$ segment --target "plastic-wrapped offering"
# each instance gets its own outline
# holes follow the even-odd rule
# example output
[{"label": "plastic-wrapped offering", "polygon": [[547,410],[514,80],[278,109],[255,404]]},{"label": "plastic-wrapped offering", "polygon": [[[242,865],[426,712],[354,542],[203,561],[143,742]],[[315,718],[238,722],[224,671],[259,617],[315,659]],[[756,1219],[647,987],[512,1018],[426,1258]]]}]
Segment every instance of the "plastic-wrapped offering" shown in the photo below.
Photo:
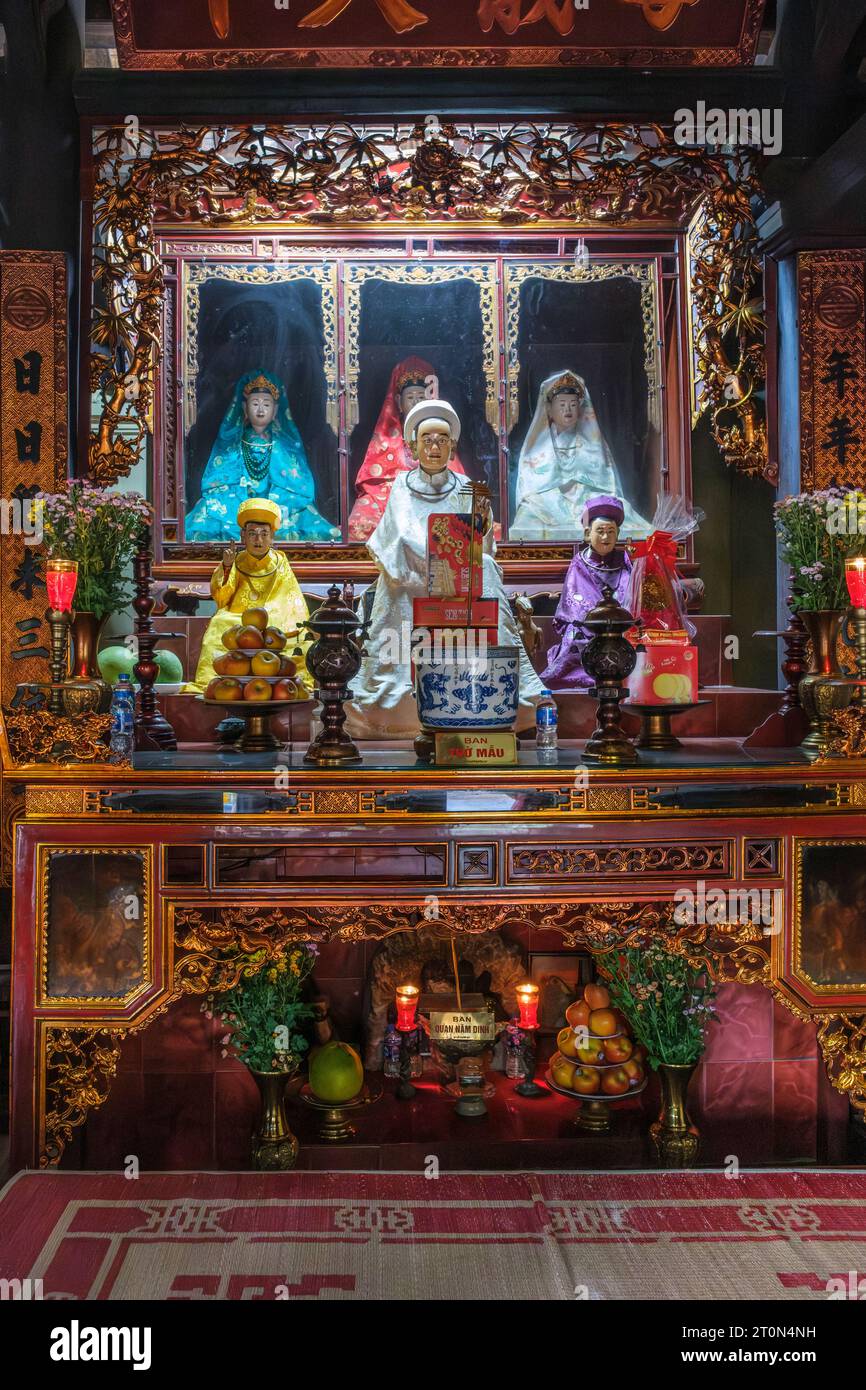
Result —
[{"label": "plastic-wrapped offering", "polygon": [[633,543],[629,548],[633,564],[625,607],[640,621],[644,633],[662,632],[679,635],[682,642],[691,641],[696,629],[687,617],[685,589],[676,573],[677,545],[697,530],[705,515],[699,510],[693,511],[680,495],[665,494],[659,497],[651,533],[646,539]]}]

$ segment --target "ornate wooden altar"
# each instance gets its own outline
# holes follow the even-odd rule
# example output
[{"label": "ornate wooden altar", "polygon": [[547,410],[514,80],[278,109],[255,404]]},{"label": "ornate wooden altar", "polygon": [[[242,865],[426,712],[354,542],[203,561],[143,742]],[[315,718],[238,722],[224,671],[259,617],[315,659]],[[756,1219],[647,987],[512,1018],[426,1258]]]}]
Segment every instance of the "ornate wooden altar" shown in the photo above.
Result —
[{"label": "ornate wooden altar", "polygon": [[[262,755],[231,771],[231,755],[143,754],[139,769],[22,769],[24,816],[15,829],[13,1164],[56,1164],[94,1108],[108,1108],[122,1046],[185,996],[209,996],[232,986],[251,954],[266,962],[294,941],[359,943],[425,925],[433,918],[457,934],[536,926],[558,933],[564,947],[604,952],[630,940],[661,936],[676,950],[708,965],[719,979],[764,987],[797,1018],[813,1021],[832,1084],[863,1110],[865,964],[821,933],[819,881],[830,878],[866,838],[866,786],[858,769],[807,764],[783,753],[747,759],[733,747],[695,745],[677,762],[655,754],[631,772],[581,770],[575,750],[563,748],[557,767],[538,767],[532,751],[512,770],[454,773],[418,766],[410,752],[367,753],[363,769],[337,772],[303,769],[300,751],[287,757],[279,785]],[[90,883],[101,874],[119,926],[110,951],[86,953],[69,885]]]}]

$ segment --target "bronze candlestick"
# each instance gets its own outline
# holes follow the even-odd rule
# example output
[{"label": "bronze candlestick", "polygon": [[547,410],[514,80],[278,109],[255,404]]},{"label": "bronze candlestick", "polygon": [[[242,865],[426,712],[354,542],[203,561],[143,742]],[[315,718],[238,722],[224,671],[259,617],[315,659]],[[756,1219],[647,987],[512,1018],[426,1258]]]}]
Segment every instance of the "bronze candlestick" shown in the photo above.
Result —
[{"label": "bronze candlestick", "polygon": [[66,676],[69,628],[71,620],[71,612],[49,608],[45,615],[51,635],[50,682],[49,709],[52,714],[59,715],[64,713],[63,694],[63,686]]},{"label": "bronze candlestick", "polygon": [[317,683],[317,694],[323,706],[321,731],[309,746],[303,762],[309,765],[330,767],[360,764],[362,760],[357,748],[343,729],[346,717],[342,704],[351,697],[348,685],[358,672],[364,651],[354,638],[355,634],[366,635],[367,625],[361,623],[336,584],[329,588],[327,598],[308,621],[300,625],[315,633],[317,639],[307,652],[307,666]]},{"label": "bronze candlestick", "polygon": [[626,631],[636,626],[635,619],[615,600],[612,588],[605,584],[602,588],[602,602],[592,609],[583,624],[595,634],[582,653],[583,667],[596,683],[589,692],[598,702],[596,729],[584,749],[584,760],[614,766],[634,765],[642,760],[622,729],[620,704],[627,693],[624,682],[637,665],[637,656],[634,646],[623,636]]},{"label": "bronze candlestick", "polygon": [[57,716],[64,712],[63,689],[67,675],[69,630],[72,619],[72,604],[77,585],[78,573],[78,561],[51,556],[47,561],[45,580],[49,603],[45,616],[51,633],[51,642],[49,711]]}]

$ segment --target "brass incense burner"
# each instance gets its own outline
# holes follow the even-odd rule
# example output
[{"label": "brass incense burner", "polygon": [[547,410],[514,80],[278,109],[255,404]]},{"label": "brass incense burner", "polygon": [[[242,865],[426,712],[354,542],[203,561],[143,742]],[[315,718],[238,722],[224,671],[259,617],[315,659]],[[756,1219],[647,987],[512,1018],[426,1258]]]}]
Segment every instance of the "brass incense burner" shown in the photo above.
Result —
[{"label": "brass incense burner", "polygon": [[367,628],[349,604],[346,591],[334,584],[329,588],[326,600],[302,626],[312,632],[316,638],[306,654],[307,667],[316,681],[318,696],[322,704],[322,730],[311,742],[304,759],[305,764],[326,767],[335,767],[360,764],[362,760],[355,744],[344,731],[345,715],[343,704],[350,697],[349,684],[359,671],[364,649],[355,639],[355,635],[366,636]]}]

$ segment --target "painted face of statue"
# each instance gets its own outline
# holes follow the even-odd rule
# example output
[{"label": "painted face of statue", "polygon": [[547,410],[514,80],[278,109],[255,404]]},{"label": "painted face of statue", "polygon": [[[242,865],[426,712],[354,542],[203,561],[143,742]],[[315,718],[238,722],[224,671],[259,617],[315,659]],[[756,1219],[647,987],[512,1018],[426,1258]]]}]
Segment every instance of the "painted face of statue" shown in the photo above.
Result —
[{"label": "painted face of statue", "polygon": [[271,549],[273,534],[273,530],[268,524],[260,522],[248,522],[243,528],[243,541],[245,550],[256,559],[262,559]]},{"label": "painted face of statue", "polygon": [[575,392],[559,391],[548,404],[548,417],[551,423],[560,432],[571,432],[577,427],[580,409],[580,401],[578,396]]},{"label": "painted face of statue", "polygon": [[269,392],[253,392],[246,398],[245,407],[246,417],[251,427],[256,434],[262,434],[272,423],[276,414],[277,402]]},{"label": "painted face of statue", "polygon": [[429,419],[422,422],[417,431],[414,452],[420,467],[427,474],[435,475],[443,470],[454,455],[454,446],[450,427],[443,421]]},{"label": "painted face of statue", "polygon": [[398,402],[400,414],[404,419],[410,409],[419,402],[425,399],[426,391],[425,387],[421,384],[409,384],[399,394],[399,398]]},{"label": "painted face of statue", "polygon": [[608,518],[600,517],[594,520],[586,533],[590,547],[596,554],[603,558],[609,555],[615,548],[618,537],[618,528],[615,522]]}]

